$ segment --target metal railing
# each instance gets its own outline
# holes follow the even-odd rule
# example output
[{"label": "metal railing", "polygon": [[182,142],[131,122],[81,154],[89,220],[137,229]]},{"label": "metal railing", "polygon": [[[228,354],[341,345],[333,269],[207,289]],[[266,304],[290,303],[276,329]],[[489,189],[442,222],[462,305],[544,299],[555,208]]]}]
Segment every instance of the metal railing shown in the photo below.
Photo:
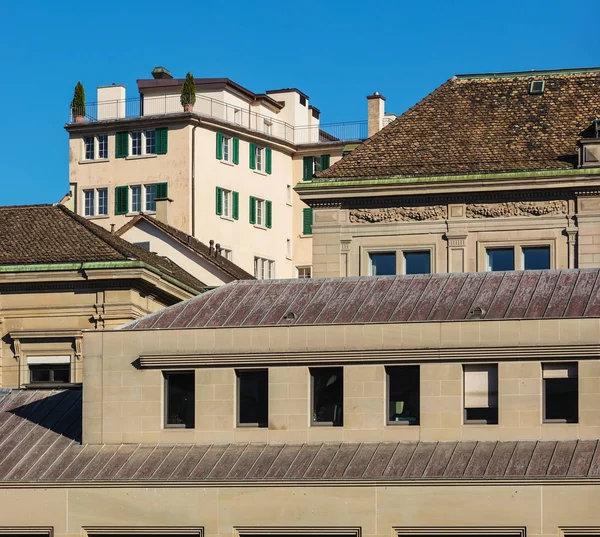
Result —
[{"label": "metal railing", "polygon": [[[243,109],[238,106],[197,94],[193,110],[193,114],[218,119],[254,131],[269,135],[297,145],[363,139],[367,138],[367,122],[363,121],[295,127],[283,121],[258,113]],[[163,116],[183,112],[179,93],[170,95],[146,96],[138,98],[87,103],[83,121],[92,122],[105,120],[154,116]],[[70,123],[77,122],[71,108],[70,113]]]}]

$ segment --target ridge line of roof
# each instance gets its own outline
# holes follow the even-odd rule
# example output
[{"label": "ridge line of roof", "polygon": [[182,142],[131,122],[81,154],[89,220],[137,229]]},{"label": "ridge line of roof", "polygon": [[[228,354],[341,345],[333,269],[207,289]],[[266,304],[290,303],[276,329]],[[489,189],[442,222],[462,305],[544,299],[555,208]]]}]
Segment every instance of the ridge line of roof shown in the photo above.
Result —
[{"label": "ridge line of roof", "polygon": [[462,74],[455,75],[455,78],[459,80],[477,79],[486,78],[499,78],[522,77],[527,77],[539,75],[547,76],[549,75],[576,74],[595,73],[600,72],[600,67],[590,67],[586,68],[575,68],[555,69],[541,70],[498,72],[484,73]]}]

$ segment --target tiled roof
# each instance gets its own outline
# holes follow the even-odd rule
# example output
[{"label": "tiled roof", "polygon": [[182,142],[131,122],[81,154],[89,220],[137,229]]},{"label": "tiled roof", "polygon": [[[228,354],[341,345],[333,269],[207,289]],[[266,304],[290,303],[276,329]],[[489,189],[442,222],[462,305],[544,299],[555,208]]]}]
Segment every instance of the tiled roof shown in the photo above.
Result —
[{"label": "tiled roof", "polygon": [[183,245],[196,253],[213,265],[235,279],[256,279],[250,274],[237,265],[227,259],[221,255],[215,255],[211,252],[209,247],[194,237],[156,219],[144,214],[140,214],[122,227],[115,233],[121,237],[125,232],[133,227],[140,221],[146,222],[162,231]]},{"label": "tiled roof", "polygon": [[[591,137],[592,117],[600,115],[600,68],[571,72],[508,73],[504,75],[457,76],[449,80],[356,149],[349,155],[318,175],[319,179],[345,179],[369,177],[452,175],[495,172],[569,169],[577,166],[577,142],[582,136]],[[529,94],[530,82],[543,79],[546,87],[541,95]]]},{"label": "tiled roof", "polygon": [[81,390],[29,391],[13,390],[3,396],[0,392],[0,482],[151,482],[162,481],[195,483],[340,481],[344,482],[433,480],[525,480],[565,478],[582,479],[600,477],[600,448],[598,440],[525,441],[393,442],[288,444],[137,444],[81,445]]},{"label": "tiled roof", "polygon": [[475,309],[479,307],[478,319],[529,319],[571,317],[600,317],[600,269],[581,269],[577,270],[556,270],[442,274],[407,276],[355,277],[320,279],[238,281],[126,324],[120,329],[138,329],[337,324],[388,323],[465,320],[472,318]]},{"label": "tiled roof", "polygon": [[90,221],[74,213],[62,205],[34,205],[30,206],[10,206],[0,207],[0,266],[17,265],[104,262],[136,260],[142,262],[194,290],[201,291],[205,285],[171,261],[133,245]]}]

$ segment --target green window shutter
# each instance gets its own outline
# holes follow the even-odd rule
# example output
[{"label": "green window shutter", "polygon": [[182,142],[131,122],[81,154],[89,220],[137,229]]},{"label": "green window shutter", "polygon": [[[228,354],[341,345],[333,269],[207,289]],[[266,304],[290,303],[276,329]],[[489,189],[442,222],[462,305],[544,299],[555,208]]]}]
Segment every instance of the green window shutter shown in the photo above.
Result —
[{"label": "green window shutter", "polygon": [[321,170],[325,170],[330,167],[330,156],[331,155],[327,154],[325,155],[321,155],[320,160],[320,164]]},{"label": "green window shutter", "polygon": [[249,201],[249,221],[252,225],[256,223],[256,198],[252,196],[250,196]]},{"label": "green window shutter", "polygon": [[168,146],[168,128],[159,128],[161,129],[156,129],[155,133],[156,151],[157,154],[167,154]]},{"label": "green window shutter", "polygon": [[238,220],[239,216],[239,193],[235,190],[232,194],[232,215],[233,219]]},{"label": "green window shutter", "polygon": [[220,132],[216,132],[216,158],[220,160],[223,158],[222,144],[223,140],[223,136]]},{"label": "green window shutter", "polygon": [[313,213],[313,208],[303,208],[303,235],[312,235]]},{"label": "green window shutter", "polygon": [[312,180],[313,172],[313,157],[310,157],[307,156],[303,157],[303,181],[310,181]]},{"label": "green window shutter", "polygon": [[218,187],[216,187],[216,214],[218,215],[222,215],[223,211],[223,197],[222,192],[223,194],[222,188]]},{"label": "green window shutter", "polygon": [[161,183],[157,183],[156,188],[156,199],[159,199],[168,198],[168,184],[167,182],[163,182]]},{"label": "green window shutter", "polygon": [[118,215],[127,214],[129,210],[128,196],[129,192],[129,186],[120,186],[115,188],[115,214]]},{"label": "green window shutter", "polygon": [[233,164],[239,164],[239,138],[234,137],[233,140],[233,159],[232,157]]},{"label": "green window shutter", "polygon": [[265,161],[266,159],[265,166],[265,170],[267,174],[271,174],[272,172],[272,152],[271,148],[267,147],[265,150]]},{"label": "green window shutter", "polygon": [[267,228],[271,228],[272,226],[272,203],[270,200],[266,200],[265,203],[266,216],[265,220],[265,224]]},{"label": "green window shutter", "polygon": [[256,146],[254,143],[250,143],[249,146],[250,150],[249,161],[249,165],[250,169],[256,169]]},{"label": "green window shutter", "polygon": [[129,153],[128,154],[129,148],[129,132],[116,132],[116,142],[115,149],[116,147],[115,156],[117,158],[124,158],[128,157]]}]

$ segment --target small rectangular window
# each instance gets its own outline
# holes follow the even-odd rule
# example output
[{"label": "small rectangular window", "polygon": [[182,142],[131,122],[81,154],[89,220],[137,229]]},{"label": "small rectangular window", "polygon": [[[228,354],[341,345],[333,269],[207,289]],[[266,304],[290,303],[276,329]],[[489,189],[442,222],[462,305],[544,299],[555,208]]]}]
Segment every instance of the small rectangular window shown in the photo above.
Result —
[{"label": "small rectangular window", "polygon": [[145,153],[151,155],[156,153],[156,131],[152,130],[148,130],[150,131],[145,131]]},{"label": "small rectangular window", "polygon": [[104,215],[104,216],[108,215],[108,188],[97,189],[98,199],[98,215]]},{"label": "small rectangular window", "polygon": [[156,211],[156,184],[152,185],[146,185],[145,188],[146,199],[145,202],[145,210],[151,212]]},{"label": "small rectangular window", "polygon": [[369,253],[370,263],[370,273],[372,276],[389,275],[396,275],[396,252],[378,252],[378,253]]},{"label": "small rectangular window", "polygon": [[492,249],[487,249],[488,271],[510,271],[515,269],[514,258],[514,248],[494,248]]},{"label": "small rectangular window", "polygon": [[195,373],[193,372],[164,372],[165,388],[165,427],[171,427],[194,428],[195,421],[194,417],[195,409]]},{"label": "small rectangular window", "polygon": [[30,374],[30,383],[40,383],[44,382],[49,383],[70,383],[70,364],[38,364],[29,366]]},{"label": "small rectangular window", "polygon": [[131,145],[132,149],[131,154],[135,156],[139,156],[142,155],[142,134],[141,130],[136,132],[131,132]]},{"label": "small rectangular window", "polygon": [[141,185],[135,185],[130,187],[131,191],[131,212],[136,213],[142,211],[142,189]]},{"label": "small rectangular window", "polygon": [[232,208],[232,192],[228,190],[222,189],[222,215],[228,217],[232,216],[231,212]]},{"label": "small rectangular window", "polygon": [[260,257],[254,257],[254,275],[256,279],[275,279],[275,262],[271,260]]},{"label": "small rectangular window", "polygon": [[95,191],[92,189],[88,190],[84,190],[84,216],[94,216],[95,212]]},{"label": "small rectangular window", "polygon": [[260,147],[256,147],[255,149],[256,153],[256,170],[261,171],[263,170],[263,158],[264,148]]},{"label": "small rectangular window", "polygon": [[555,422],[578,423],[578,364],[574,362],[569,363],[550,363],[542,364],[544,401],[544,422]]},{"label": "small rectangular window", "polygon": [[230,161],[230,140],[232,140],[228,137],[223,136],[222,139],[222,160],[228,162]]},{"label": "small rectangular window", "polygon": [[312,423],[337,426],[343,426],[343,367],[330,367],[328,368],[310,368],[312,391]]},{"label": "small rectangular window", "polygon": [[304,279],[311,278],[312,274],[312,270],[311,267],[297,267],[298,274],[298,278],[300,279]]},{"label": "small rectangular window", "polygon": [[313,162],[313,174],[316,174],[320,172],[321,170],[321,157],[319,156],[314,156],[313,158],[312,156]]},{"label": "small rectangular window", "polygon": [[107,159],[108,157],[108,136],[106,135],[99,135],[97,139],[98,141],[98,158],[101,159]]},{"label": "small rectangular window", "polygon": [[265,205],[265,201],[257,198],[256,201],[256,225],[262,226],[265,225],[264,218],[265,210],[264,212]]},{"label": "small rectangular window", "polygon": [[474,365],[463,365],[464,385],[464,423],[475,423],[498,424],[498,369],[497,364],[472,364]]},{"label": "small rectangular window", "polygon": [[431,257],[429,251],[408,251],[404,253],[405,270],[404,273],[408,275],[413,274],[429,274],[431,271]]},{"label": "small rectangular window", "polygon": [[232,261],[232,250],[227,248],[222,248],[221,251],[221,255],[226,259],[230,261]]},{"label": "small rectangular window", "polygon": [[533,270],[550,269],[550,248],[546,246],[544,247],[522,247],[523,257],[523,266],[525,270]]},{"label": "small rectangular window", "polygon": [[419,366],[386,366],[388,395],[388,424],[397,424],[418,425],[420,412],[420,377]]},{"label": "small rectangular window", "polygon": [[237,371],[238,401],[238,424],[247,426],[268,427],[268,370],[246,370],[244,371]]},{"label": "small rectangular window", "polygon": [[85,156],[85,160],[92,160],[95,158],[94,141],[94,137],[85,137],[84,140]]}]

